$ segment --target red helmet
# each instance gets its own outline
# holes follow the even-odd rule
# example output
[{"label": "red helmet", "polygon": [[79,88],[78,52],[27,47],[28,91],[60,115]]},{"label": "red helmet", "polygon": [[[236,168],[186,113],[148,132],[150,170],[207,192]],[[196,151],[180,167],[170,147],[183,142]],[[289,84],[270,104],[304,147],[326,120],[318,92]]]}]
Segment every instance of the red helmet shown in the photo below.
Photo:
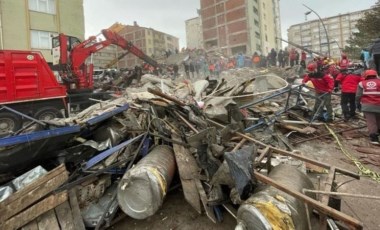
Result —
[{"label": "red helmet", "polygon": [[317,67],[316,63],[312,62],[307,65],[307,70],[310,72],[314,72],[317,68]]},{"label": "red helmet", "polygon": [[363,75],[364,78],[366,79],[371,76],[377,77],[377,72],[375,70],[369,69],[370,70],[366,70]]}]

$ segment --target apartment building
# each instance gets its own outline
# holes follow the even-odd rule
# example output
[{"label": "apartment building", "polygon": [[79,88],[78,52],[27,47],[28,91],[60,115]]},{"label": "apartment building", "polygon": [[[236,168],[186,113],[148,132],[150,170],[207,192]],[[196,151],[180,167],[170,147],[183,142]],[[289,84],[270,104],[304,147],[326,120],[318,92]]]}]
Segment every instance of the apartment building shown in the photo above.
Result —
[{"label": "apartment building", "polygon": [[[176,49],[179,49],[179,39],[171,35],[155,30],[151,28],[141,27],[135,21],[133,25],[125,25],[123,29],[118,33],[122,36],[127,40],[131,42],[140,49],[146,54],[156,59],[164,56],[167,51],[175,52]],[[128,54],[118,62],[118,68],[130,68],[142,64],[142,60],[141,60],[132,54]],[[116,52],[120,54],[124,52],[119,46]]]},{"label": "apartment building", "polygon": [[0,49],[33,50],[41,51],[43,55],[48,62],[52,62],[51,49],[51,37],[62,33],[82,39],[84,38],[84,21],[83,0],[0,0]]},{"label": "apartment building", "polygon": [[113,45],[110,45],[97,52],[93,54],[92,58],[92,62],[95,68],[118,68],[118,64],[117,61],[114,61],[117,57],[123,53],[118,54],[120,53],[117,52],[117,46]]},{"label": "apartment building", "polygon": [[193,18],[185,21],[186,29],[186,44],[187,48],[194,49],[204,49],[203,44],[202,25],[202,21],[200,16]]},{"label": "apartment building", "polygon": [[204,46],[205,50],[217,50],[226,55],[234,55],[238,53],[243,53],[251,56],[256,51],[266,55],[273,48],[277,50],[281,49],[281,42],[275,37],[281,37],[281,28],[279,4],[279,0],[200,0],[200,11],[202,23],[202,27]]},{"label": "apartment building", "polygon": [[304,47],[323,54],[328,55],[330,49],[330,56],[335,58],[340,57],[342,49],[347,45],[347,41],[354,32],[358,32],[356,25],[358,20],[364,16],[364,15],[368,10],[357,11],[351,13],[341,14],[331,17],[308,21],[298,24],[290,26],[288,30],[288,40]]}]

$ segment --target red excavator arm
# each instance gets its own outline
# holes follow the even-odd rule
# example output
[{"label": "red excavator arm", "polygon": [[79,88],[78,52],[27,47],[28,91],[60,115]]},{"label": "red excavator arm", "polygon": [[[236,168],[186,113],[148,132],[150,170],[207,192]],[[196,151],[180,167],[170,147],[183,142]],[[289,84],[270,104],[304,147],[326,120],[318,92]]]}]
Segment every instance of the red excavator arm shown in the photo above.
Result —
[{"label": "red excavator arm", "polygon": [[61,34],[57,37],[53,39],[53,57],[57,58],[54,51],[59,53],[59,63],[62,71],[61,75],[69,89],[76,90],[84,90],[93,88],[93,64],[86,65],[85,63],[86,59],[96,52],[112,44],[116,45],[128,51],[154,67],[158,67],[158,63],[147,55],[137,47],[112,30],[105,29],[101,31],[106,40],[101,41],[96,41],[96,36],[92,36],[81,43],[77,38]]},{"label": "red excavator arm", "polygon": [[105,29],[101,31],[103,35],[106,39],[107,40],[113,42],[111,43],[117,45],[125,50],[126,50],[133,54],[145,62],[156,68],[157,66],[158,68],[158,64],[155,60],[148,56],[141,50],[137,47],[132,44],[132,42],[126,40],[121,36],[117,33],[111,30]]}]

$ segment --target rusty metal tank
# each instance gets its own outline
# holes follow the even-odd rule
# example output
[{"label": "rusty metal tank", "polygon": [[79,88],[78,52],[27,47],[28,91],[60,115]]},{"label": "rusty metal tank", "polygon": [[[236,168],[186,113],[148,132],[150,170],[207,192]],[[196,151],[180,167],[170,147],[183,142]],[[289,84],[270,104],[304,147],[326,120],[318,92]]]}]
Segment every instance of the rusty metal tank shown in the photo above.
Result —
[{"label": "rusty metal tank", "polygon": [[[248,199],[239,207],[237,217],[237,225],[235,230],[253,230],[292,229],[301,230],[308,229],[308,224],[307,220],[308,214],[305,206],[303,202],[286,193],[271,186],[266,185]],[[310,180],[306,175],[295,167],[290,165],[282,164],[273,169],[268,176],[272,179],[281,184],[296,191],[301,192],[303,188],[308,189],[314,189],[313,183]]]},{"label": "rusty metal tank", "polygon": [[175,172],[175,161],[173,149],[171,147],[164,145],[160,145],[153,148],[150,153],[136,164],[137,165],[124,174],[119,184],[117,194],[118,201],[121,208],[128,216],[137,219],[144,219],[155,214],[162,204]]}]

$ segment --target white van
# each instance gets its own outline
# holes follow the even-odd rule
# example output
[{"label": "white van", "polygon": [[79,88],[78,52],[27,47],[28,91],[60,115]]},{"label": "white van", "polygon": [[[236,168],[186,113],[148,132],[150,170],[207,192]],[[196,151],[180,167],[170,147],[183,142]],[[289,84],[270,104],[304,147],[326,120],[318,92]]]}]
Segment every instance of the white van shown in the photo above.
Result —
[{"label": "white van", "polygon": [[95,69],[93,72],[93,80],[95,81],[99,81],[104,75],[106,71],[105,69]]}]

